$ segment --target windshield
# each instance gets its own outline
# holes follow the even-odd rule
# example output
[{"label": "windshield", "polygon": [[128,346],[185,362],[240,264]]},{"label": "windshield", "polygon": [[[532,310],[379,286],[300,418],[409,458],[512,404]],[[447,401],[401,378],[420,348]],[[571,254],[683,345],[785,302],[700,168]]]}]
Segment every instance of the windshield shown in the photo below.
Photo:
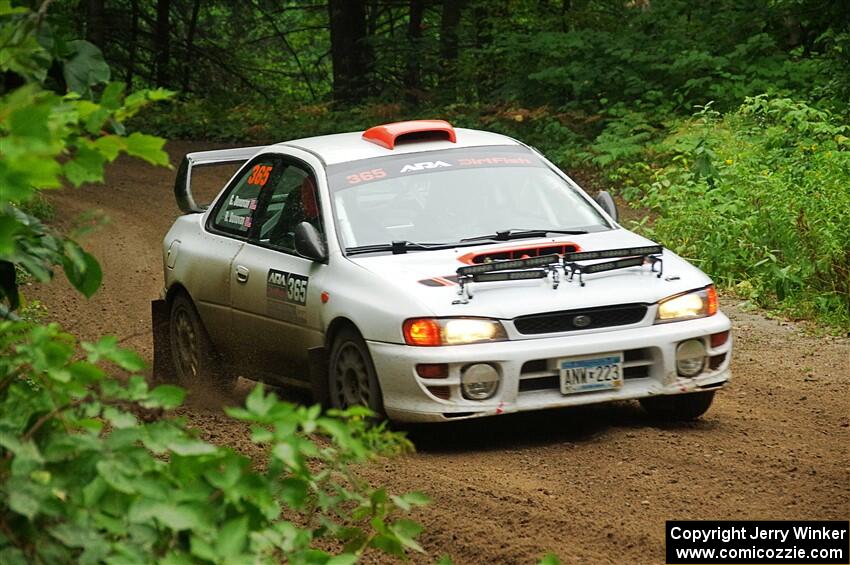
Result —
[{"label": "windshield", "polygon": [[552,170],[531,151],[521,146],[492,146],[408,154],[344,163],[328,167],[328,176],[337,228],[346,249],[402,241],[421,243],[451,243],[511,230],[553,230],[600,231],[609,229],[608,223],[569,182]]}]

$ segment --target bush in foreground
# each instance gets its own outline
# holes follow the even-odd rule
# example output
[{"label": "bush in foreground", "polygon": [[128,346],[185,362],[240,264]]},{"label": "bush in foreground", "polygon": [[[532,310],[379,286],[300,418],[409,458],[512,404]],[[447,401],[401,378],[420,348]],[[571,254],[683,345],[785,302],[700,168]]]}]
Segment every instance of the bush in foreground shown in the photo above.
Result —
[{"label": "bush in foreground", "polygon": [[231,416],[252,426],[252,440],[267,461],[263,468],[233,450],[202,441],[179,419],[147,418],[180,405],[185,391],[165,384],[151,390],[138,374],[123,382],[107,376],[107,363],[132,372],[144,365],[134,353],[118,348],[114,337],[78,346],[73,338],[54,325],[38,326],[22,322],[0,321],[0,563],[42,562],[119,563],[280,563],[352,563],[370,546],[397,556],[409,548],[422,551],[414,539],[422,528],[407,519],[389,520],[392,511],[426,503],[425,495],[414,493],[398,497],[360,482],[348,467],[378,454],[408,449],[408,443],[400,437],[369,426],[365,411],[354,409],[330,416],[321,414],[319,408],[284,403],[258,385],[248,397],[245,407],[229,409]]}]

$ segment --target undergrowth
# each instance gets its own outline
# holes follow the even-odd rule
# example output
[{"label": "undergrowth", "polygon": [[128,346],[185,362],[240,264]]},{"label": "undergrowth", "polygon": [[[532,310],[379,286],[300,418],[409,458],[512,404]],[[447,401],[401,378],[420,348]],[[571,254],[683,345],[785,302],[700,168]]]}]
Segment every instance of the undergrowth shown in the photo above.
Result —
[{"label": "undergrowth", "polygon": [[654,212],[655,220],[640,227],[644,233],[697,264],[723,286],[759,306],[777,310],[796,318],[812,318],[834,329],[850,330],[850,223],[846,220],[850,204],[850,127],[840,123],[830,113],[788,98],[749,97],[737,111],[721,115],[706,106],[692,119],[683,122],[653,148],[652,161],[635,162],[619,171],[631,186],[623,194]]}]

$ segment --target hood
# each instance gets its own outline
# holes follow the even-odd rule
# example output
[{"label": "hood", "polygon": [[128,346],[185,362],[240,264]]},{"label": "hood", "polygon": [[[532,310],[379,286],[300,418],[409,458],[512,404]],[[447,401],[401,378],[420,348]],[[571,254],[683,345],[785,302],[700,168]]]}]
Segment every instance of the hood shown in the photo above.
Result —
[{"label": "hood", "polygon": [[471,264],[471,256],[508,251],[521,254],[524,249],[534,249],[529,255],[537,255],[537,248],[556,245],[554,252],[564,248],[559,245],[574,245],[580,252],[651,245],[650,240],[623,229],[609,231],[549,238],[525,239],[478,246],[452,249],[350,257],[351,261],[368,270],[388,284],[398,288],[421,304],[425,310],[422,315],[447,316],[481,316],[508,319],[527,314],[628,303],[653,303],[673,294],[706,286],[712,282],[705,274],[667,249],[663,251],[663,274],[660,278],[646,266],[635,267],[584,276],[585,286],[580,285],[577,276],[571,281],[563,277],[558,288],[553,290],[550,278],[518,281],[470,283],[473,298],[465,304],[453,304],[459,297],[459,287],[454,280],[458,268]]}]

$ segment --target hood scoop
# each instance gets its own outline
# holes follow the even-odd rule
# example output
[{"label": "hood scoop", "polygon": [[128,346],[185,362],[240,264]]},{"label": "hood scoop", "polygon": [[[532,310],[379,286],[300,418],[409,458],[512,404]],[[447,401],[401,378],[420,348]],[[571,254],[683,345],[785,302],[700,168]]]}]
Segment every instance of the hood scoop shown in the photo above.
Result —
[{"label": "hood scoop", "polygon": [[506,248],[492,249],[486,251],[473,253],[468,253],[458,257],[458,260],[468,265],[472,265],[504,260],[526,259],[546,255],[572,253],[580,251],[580,247],[577,244],[569,242],[562,242],[560,243],[552,243],[533,245],[529,245]]}]

